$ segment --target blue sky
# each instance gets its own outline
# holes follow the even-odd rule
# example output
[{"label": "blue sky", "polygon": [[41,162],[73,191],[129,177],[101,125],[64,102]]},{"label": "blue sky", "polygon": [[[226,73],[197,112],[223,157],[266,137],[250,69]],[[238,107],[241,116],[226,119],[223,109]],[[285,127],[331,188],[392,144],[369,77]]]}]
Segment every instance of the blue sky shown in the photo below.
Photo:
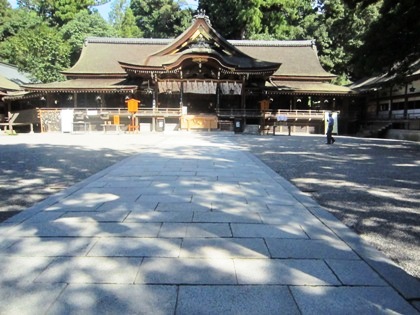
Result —
[{"label": "blue sky", "polygon": [[[105,20],[109,20],[108,19],[109,12],[111,8],[111,4],[115,1],[113,0],[112,0],[106,4],[99,6],[96,7],[96,8],[101,15]],[[198,4],[198,0],[186,0],[186,1],[190,7],[191,6],[192,8],[196,8]],[[12,6],[13,8],[17,7],[17,0],[9,0],[9,2]]]}]

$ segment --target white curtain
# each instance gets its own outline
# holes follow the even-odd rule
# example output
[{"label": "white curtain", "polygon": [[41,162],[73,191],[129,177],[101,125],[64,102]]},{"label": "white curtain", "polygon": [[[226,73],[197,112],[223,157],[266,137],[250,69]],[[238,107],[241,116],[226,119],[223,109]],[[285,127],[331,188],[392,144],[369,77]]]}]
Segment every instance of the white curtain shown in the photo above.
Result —
[{"label": "white curtain", "polygon": [[162,93],[171,91],[172,92],[180,92],[181,83],[177,81],[160,81],[158,82],[158,86],[159,92],[161,92]]},{"label": "white curtain", "polygon": [[241,95],[242,85],[242,83],[230,82],[222,82],[220,85],[221,90],[222,94],[226,94]]},{"label": "white curtain", "polygon": [[216,94],[217,87],[217,83],[212,81],[185,81],[187,82],[183,82],[183,89],[184,93],[205,94]]}]

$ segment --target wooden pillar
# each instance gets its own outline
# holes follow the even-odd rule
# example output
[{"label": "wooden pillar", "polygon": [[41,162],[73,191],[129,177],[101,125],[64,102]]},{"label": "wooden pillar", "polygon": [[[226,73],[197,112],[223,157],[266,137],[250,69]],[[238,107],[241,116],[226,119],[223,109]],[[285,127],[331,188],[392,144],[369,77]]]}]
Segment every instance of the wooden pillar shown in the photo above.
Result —
[{"label": "wooden pillar", "polygon": [[242,76],[242,80],[241,97],[241,107],[244,111],[246,108],[246,103],[245,86],[245,76]]}]

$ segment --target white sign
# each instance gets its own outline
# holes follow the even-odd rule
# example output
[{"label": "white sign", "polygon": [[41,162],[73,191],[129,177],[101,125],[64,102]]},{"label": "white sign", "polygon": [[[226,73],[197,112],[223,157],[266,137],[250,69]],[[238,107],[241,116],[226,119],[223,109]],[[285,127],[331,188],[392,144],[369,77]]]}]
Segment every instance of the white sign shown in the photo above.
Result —
[{"label": "white sign", "polygon": [[64,133],[69,133],[73,132],[73,116],[74,110],[72,109],[63,109],[61,112],[61,131]]}]

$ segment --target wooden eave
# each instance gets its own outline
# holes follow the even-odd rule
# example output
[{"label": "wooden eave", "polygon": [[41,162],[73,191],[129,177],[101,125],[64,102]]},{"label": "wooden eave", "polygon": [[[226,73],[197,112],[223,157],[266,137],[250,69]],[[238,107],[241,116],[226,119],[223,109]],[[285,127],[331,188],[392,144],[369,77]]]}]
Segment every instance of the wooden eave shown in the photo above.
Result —
[{"label": "wooden eave", "polygon": [[194,53],[182,54],[175,58],[173,62],[164,63],[160,66],[135,65],[122,62],[120,62],[121,67],[125,69],[125,71],[137,73],[160,72],[179,72],[181,69],[184,62],[189,60],[200,63],[201,62],[206,63],[210,60],[219,66],[221,72],[228,73],[269,75],[274,73],[280,65],[279,63],[262,62],[257,66],[252,66],[242,67],[239,65],[215,52],[212,54],[196,54]]},{"label": "wooden eave", "polygon": [[277,76],[275,75],[271,76],[271,80],[276,81],[302,81],[321,82],[329,82],[337,77],[338,76],[330,74],[332,75],[328,76],[295,76],[291,75],[283,76]]},{"label": "wooden eave", "polygon": [[196,16],[195,21],[190,27],[179,36],[170,44],[161,50],[151,55],[146,59],[146,64],[149,58],[152,58],[156,56],[171,55],[179,52],[180,48],[184,48],[194,40],[201,34],[202,35],[206,34],[209,38],[213,39],[216,44],[226,51],[233,55],[251,58],[226,40],[215,30],[209,25],[204,16]]},{"label": "wooden eave", "polygon": [[49,93],[97,93],[108,93],[129,92],[137,90],[137,85],[127,84],[122,80],[117,78],[95,79],[91,79],[88,78],[84,79],[76,79],[58,82],[47,83],[45,84],[31,84],[23,85],[23,88],[27,91]]}]

